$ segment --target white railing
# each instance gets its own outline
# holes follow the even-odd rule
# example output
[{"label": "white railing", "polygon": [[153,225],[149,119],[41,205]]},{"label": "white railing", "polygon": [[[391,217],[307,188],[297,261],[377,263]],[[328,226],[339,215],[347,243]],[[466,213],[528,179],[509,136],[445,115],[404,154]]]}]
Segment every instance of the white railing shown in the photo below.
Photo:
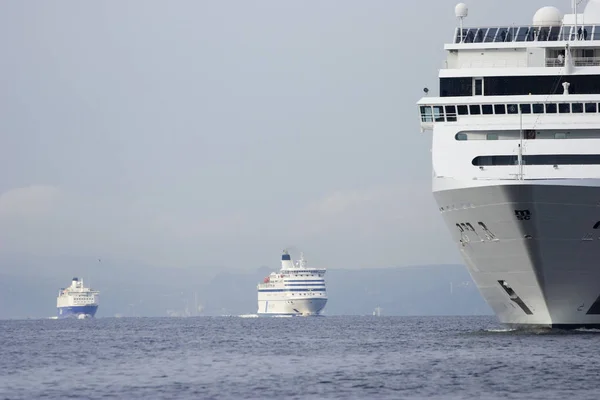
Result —
[{"label": "white railing", "polygon": [[[596,66],[600,66],[600,57],[572,57],[573,65],[577,67]],[[563,67],[565,64],[564,58],[546,58],[546,67]]]},{"label": "white railing", "polygon": [[454,43],[487,43],[492,42],[496,43],[507,42],[530,42],[535,41],[539,42],[554,41],[588,41],[600,39],[600,25],[579,25],[576,27],[572,25],[566,25],[562,26],[545,27],[531,26],[512,26],[490,27],[479,27],[463,28],[462,35],[459,27],[455,29]]}]

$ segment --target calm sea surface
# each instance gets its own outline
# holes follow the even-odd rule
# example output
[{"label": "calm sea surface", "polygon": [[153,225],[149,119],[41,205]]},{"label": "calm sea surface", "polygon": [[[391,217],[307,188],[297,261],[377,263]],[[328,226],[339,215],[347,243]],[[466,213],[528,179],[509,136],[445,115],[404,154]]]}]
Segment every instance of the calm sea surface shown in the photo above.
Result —
[{"label": "calm sea surface", "polygon": [[478,398],[485,399],[600,399],[600,331],[510,331],[497,324],[494,317],[351,317],[283,318],[200,317],[196,318],[100,318],[93,320],[48,320],[0,321],[0,399],[120,398],[125,399],[267,399],[271,398],[448,399]]}]

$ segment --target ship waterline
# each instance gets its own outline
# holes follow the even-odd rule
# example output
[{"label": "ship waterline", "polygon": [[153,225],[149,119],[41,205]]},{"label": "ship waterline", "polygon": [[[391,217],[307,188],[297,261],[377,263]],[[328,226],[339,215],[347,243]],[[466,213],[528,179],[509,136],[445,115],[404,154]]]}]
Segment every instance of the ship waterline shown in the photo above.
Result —
[{"label": "ship waterline", "polygon": [[286,300],[267,300],[259,301],[259,309],[258,314],[263,316],[270,315],[294,315],[313,316],[320,315],[321,311],[324,309],[328,299],[312,299],[308,300],[300,298],[292,299]]}]

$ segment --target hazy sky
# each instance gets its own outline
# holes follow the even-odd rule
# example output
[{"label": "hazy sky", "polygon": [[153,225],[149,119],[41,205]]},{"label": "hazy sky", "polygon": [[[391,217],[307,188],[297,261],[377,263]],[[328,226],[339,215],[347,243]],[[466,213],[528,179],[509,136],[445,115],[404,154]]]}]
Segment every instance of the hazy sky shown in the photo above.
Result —
[{"label": "hazy sky", "polygon": [[[288,245],[304,250],[309,262],[328,267],[364,267],[461,262],[431,195],[430,135],[420,133],[416,104],[426,85],[437,93],[437,71],[444,58],[443,44],[452,40],[455,1],[354,0],[298,1],[198,1],[46,1],[4,0],[0,5],[0,133],[0,251],[48,255],[60,254],[134,260],[164,266],[222,266],[244,268],[278,264],[280,250]],[[548,3],[535,0],[472,0],[466,25],[529,24],[536,9]],[[568,12],[569,0],[553,4]]]}]

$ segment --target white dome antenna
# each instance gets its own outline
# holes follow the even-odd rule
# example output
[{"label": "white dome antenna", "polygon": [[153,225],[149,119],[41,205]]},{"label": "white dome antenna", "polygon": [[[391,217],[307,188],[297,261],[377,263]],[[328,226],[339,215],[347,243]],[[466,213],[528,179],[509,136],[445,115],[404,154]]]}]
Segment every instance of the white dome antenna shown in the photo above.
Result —
[{"label": "white dome antenna", "polygon": [[464,3],[458,3],[455,7],[455,12],[456,18],[458,18],[460,22],[460,42],[462,43],[464,38],[463,37],[463,21],[468,15],[468,8],[466,4]]},{"label": "white dome antenna", "polygon": [[563,16],[559,9],[555,7],[547,6],[539,9],[535,14],[533,18],[533,25],[537,27],[547,27],[558,26],[562,25]]},{"label": "white dome antenna", "polygon": [[464,3],[460,3],[455,6],[455,13],[457,18],[466,18],[468,15],[468,8],[466,4]]}]

